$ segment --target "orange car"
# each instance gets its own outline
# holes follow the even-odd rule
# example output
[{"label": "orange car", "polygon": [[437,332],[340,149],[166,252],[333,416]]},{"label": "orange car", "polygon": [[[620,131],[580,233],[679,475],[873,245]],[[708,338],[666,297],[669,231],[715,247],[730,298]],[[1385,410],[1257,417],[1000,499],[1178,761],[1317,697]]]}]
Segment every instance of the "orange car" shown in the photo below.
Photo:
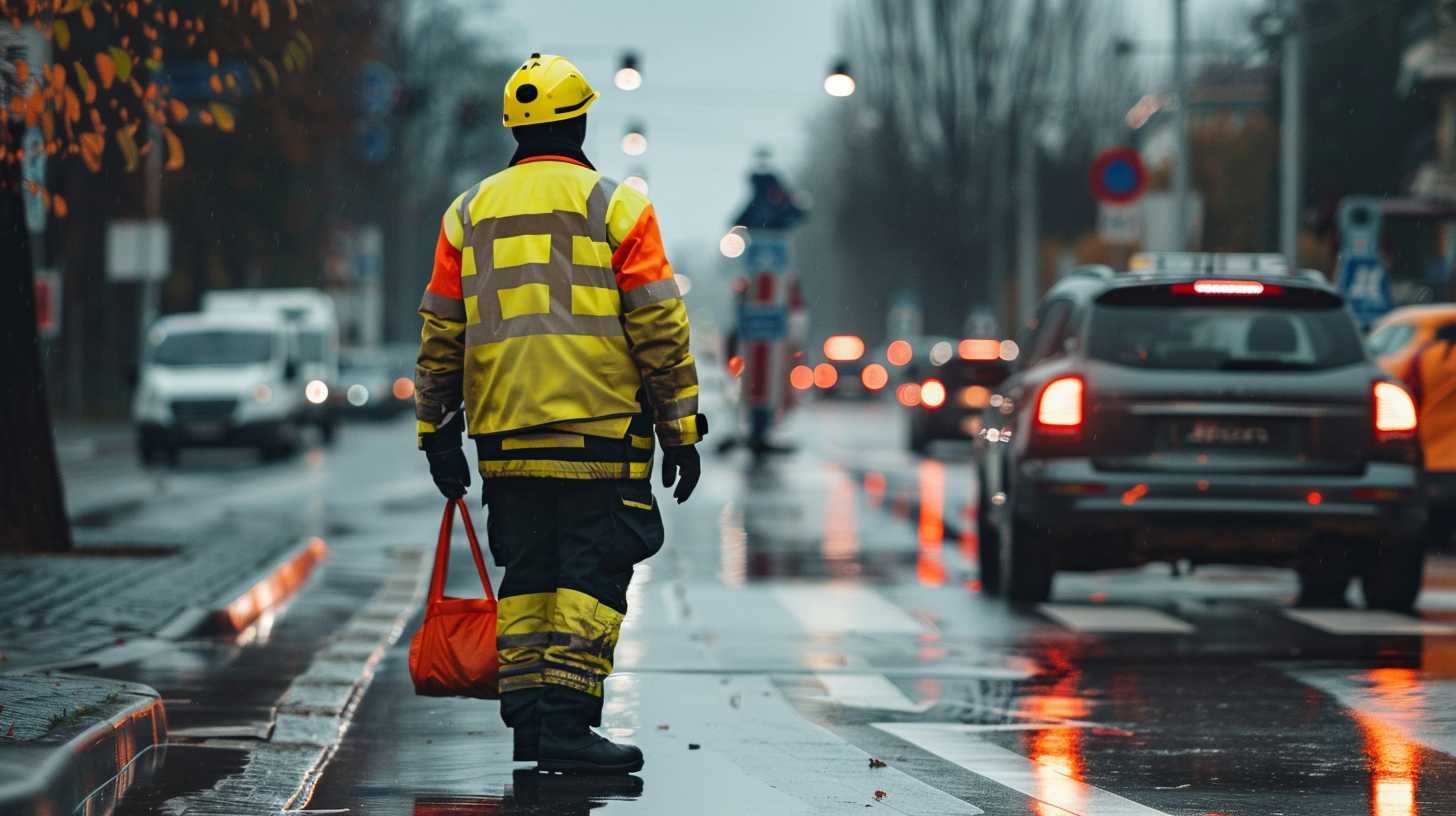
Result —
[{"label": "orange car", "polygon": [[1424,453],[1430,516],[1431,543],[1436,546],[1447,544],[1456,528],[1456,302],[1403,307],[1388,314],[1374,326],[1367,343],[1381,368],[1405,384],[1415,398],[1419,409],[1419,433]]}]

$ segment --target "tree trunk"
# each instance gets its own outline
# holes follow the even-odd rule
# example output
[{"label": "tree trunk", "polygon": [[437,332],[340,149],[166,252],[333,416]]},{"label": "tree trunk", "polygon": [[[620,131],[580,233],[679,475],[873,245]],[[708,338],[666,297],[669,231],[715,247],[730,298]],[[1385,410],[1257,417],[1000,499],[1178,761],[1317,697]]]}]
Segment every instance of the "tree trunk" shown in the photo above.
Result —
[{"label": "tree trunk", "polygon": [[0,271],[0,368],[5,369],[5,387],[0,392],[0,552],[33,551],[63,551],[71,548],[71,537],[55,450],[37,329],[31,249],[24,219],[17,164],[0,162]]}]

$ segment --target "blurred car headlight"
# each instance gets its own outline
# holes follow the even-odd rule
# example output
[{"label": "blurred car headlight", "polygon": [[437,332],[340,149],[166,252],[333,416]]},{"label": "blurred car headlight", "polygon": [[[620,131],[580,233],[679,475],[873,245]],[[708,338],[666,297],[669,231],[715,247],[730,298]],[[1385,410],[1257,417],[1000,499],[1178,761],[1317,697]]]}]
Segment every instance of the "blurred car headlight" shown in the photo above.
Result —
[{"label": "blurred car headlight", "polygon": [[392,392],[395,398],[399,400],[407,400],[413,398],[415,389],[413,380],[407,377],[399,377],[394,382],[392,388]]},{"label": "blurred car headlight", "polygon": [[316,379],[309,382],[305,388],[305,397],[310,403],[317,404],[322,404],[327,400],[329,393],[328,386],[321,380]]},{"label": "blurred car headlight", "polygon": [[356,407],[362,407],[369,401],[370,395],[368,389],[364,386],[360,384],[353,384],[346,390],[346,398],[349,403]]}]

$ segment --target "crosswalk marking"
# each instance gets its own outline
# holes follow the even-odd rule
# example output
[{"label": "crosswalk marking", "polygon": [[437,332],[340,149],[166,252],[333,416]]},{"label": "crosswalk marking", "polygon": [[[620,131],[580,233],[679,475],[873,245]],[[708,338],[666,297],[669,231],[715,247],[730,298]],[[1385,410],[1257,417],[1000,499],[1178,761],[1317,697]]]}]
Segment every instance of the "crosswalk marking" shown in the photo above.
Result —
[{"label": "crosswalk marking", "polygon": [[1284,613],[1290,619],[1335,635],[1447,635],[1456,634],[1456,626],[1427,621],[1390,612],[1373,610],[1327,609],[1287,609]]},{"label": "crosswalk marking", "polygon": [[869,772],[871,754],[799,713],[783,697],[769,677],[763,675],[667,674],[619,674],[610,677],[602,721],[608,732],[641,746],[655,768],[638,802],[647,812],[690,812],[697,816],[768,814],[775,816],[824,816],[857,812],[920,816],[978,816],[984,811],[892,765]]},{"label": "crosswalk marking", "polygon": [[900,688],[881,674],[844,674],[818,673],[814,677],[825,689],[829,698],[836,704],[849,707],[922,714],[934,705],[936,701],[916,702],[909,699]]},{"label": "crosswalk marking", "polygon": [[1065,773],[1054,762],[1039,763],[1017,753],[989,743],[975,736],[977,732],[962,725],[923,723],[874,723],[874,727],[915,745],[961,767],[1038,801],[1078,816],[1168,816],[1162,812],[1085,783]]},{"label": "crosswalk marking", "polygon": [[1098,604],[1086,605],[1042,604],[1037,608],[1045,615],[1068,627],[1079,631],[1101,633],[1131,633],[1186,634],[1194,632],[1194,627],[1185,621],[1146,607]]},{"label": "crosswalk marking", "polygon": [[783,585],[773,590],[775,599],[809,632],[837,634],[854,633],[894,634],[920,634],[925,628],[921,623],[871,589],[854,584]]}]

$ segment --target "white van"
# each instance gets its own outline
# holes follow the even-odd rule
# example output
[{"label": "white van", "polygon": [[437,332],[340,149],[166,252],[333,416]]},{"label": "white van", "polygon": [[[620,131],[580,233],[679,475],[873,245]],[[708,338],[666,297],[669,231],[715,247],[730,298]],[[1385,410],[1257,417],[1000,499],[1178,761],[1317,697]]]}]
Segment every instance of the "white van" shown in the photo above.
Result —
[{"label": "white van", "polygon": [[297,342],[292,325],[276,313],[204,312],[162,317],[149,329],[138,372],[132,412],[137,433],[139,454],[144,463],[175,462],[180,448],[196,446],[256,446],[266,460],[288,455],[298,446],[305,403],[301,368],[293,352]]},{"label": "white van", "polygon": [[305,402],[307,422],[319,428],[325,443],[333,440],[344,398],[339,377],[339,326],[335,304],[331,296],[321,289],[290,288],[217,290],[205,293],[202,302],[204,312],[274,312],[289,321],[296,331],[297,357],[301,371],[301,394]]}]

